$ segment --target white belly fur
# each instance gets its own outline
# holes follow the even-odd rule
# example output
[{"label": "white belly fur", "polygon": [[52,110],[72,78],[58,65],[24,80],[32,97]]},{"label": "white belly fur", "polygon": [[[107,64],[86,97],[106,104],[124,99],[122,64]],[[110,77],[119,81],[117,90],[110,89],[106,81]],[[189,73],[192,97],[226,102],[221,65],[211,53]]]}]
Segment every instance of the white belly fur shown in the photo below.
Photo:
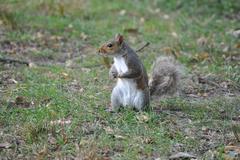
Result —
[{"label": "white belly fur", "polygon": [[136,84],[133,79],[118,79],[117,83],[116,88],[119,93],[119,99],[120,103],[124,106],[128,106],[130,107],[132,106],[137,108],[141,108],[143,104],[143,92],[141,90],[137,89]]},{"label": "white belly fur", "polygon": [[[142,90],[137,89],[137,85],[135,81],[133,79],[121,78],[121,79],[119,78],[115,87],[115,88],[119,94],[119,99],[120,103],[124,106],[132,106],[137,108],[141,108],[143,104],[143,94]],[[114,58],[114,64],[119,74],[120,73],[124,73],[128,71],[128,68],[123,57],[116,57],[118,58]]]},{"label": "white belly fur", "polygon": [[122,57],[114,57],[114,65],[118,72],[119,73],[124,73],[128,71],[128,68],[125,62],[125,59]]}]

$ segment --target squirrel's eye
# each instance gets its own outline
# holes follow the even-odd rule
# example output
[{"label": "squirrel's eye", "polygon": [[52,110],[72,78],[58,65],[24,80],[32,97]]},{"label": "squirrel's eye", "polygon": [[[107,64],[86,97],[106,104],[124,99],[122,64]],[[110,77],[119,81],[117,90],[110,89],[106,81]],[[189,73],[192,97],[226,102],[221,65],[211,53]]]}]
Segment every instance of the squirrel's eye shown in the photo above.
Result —
[{"label": "squirrel's eye", "polygon": [[107,46],[107,47],[111,48],[113,46],[110,42]]}]

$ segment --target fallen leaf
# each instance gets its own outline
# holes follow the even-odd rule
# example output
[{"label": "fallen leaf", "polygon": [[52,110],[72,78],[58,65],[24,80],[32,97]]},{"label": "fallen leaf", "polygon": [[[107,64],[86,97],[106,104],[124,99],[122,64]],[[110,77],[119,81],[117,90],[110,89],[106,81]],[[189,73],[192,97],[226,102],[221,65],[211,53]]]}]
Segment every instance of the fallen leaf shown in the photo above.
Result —
[{"label": "fallen leaf", "polygon": [[149,121],[149,117],[147,115],[141,114],[143,115],[137,115],[137,117],[136,117],[139,122],[144,123]]},{"label": "fallen leaf", "polygon": [[44,35],[40,32],[37,32],[36,37],[36,38],[41,39],[43,36]]},{"label": "fallen leaf", "polygon": [[73,28],[73,26],[74,25],[70,24],[69,23],[68,28],[72,29],[70,28]]},{"label": "fallen leaf", "polygon": [[220,85],[221,87],[227,89],[228,87],[228,83],[226,82],[221,82]]},{"label": "fallen leaf", "polygon": [[136,28],[126,28],[125,27],[124,32],[132,33],[133,34],[137,34],[138,33],[138,29]]},{"label": "fallen leaf", "polygon": [[169,157],[170,160],[178,160],[182,159],[189,160],[196,159],[196,156],[190,154],[185,152],[179,152]]},{"label": "fallen leaf", "polygon": [[204,52],[200,53],[194,56],[193,59],[194,59],[198,61],[203,61],[209,58],[209,54],[207,52]]},{"label": "fallen leaf", "polygon": [[162,49],[160,50],[162,51],[166,54],[172,56],[174,56],[176,58],[180,57],[180,52],[175,50],[175,49],[169,47],[165,47]]},{"label": "fallen leaf", "polygon": [[9,81],[15,84],[17,84],[19,82],[12,78],[10,79],[9,80]]},{"label": "fallen leaf", "polygon": [[57,124],[64,125],[72,123],[71,122],[71,120],[59,119],[61,120],[50,121],[50,124],[53,125],[59,125]]},{"label": "fallen leaf", "polygon": [[81,68],[82,71],[88,73],[92,70],[89,68],[83,68],[85,67]]},{"label": "fallen leaf", "polygon": [[115,138],[119,140],[123,140],[126,139],[124,136],[118,135],[114,135]]},{"label": "fallen leaf", "polygon": [[60,36],[52,35],[54,36],[50,36],[50,39],[55,41],[59,41],[63,39],[61,36]]},{"label": "fallen leaf", "polygon": [[201,95],[204,97],[208,97],[208,92],[207,94],[206,92]]},{"label": "fallen leaf", "polygon": [[31,102],[27,101],[25,97],[21,96],[20,96],[16,97],[16,98],[14,102],[11,102],[12,105],[16,107],[28,108],[32,106],[33,104],[34,106],[34,102],[32,100]]},{"label": "fallen leaf", "polygon": [[240,146],[225,146],[224,149],[224,154],[225,152],[224,158],[226,159],[233,160],[237,159],[236,160],[240,157]]},{"label": "fallen leaf", "polygon": [[172,32],[171,34],[174,38],[178,38],[178,34],[176,32]]},{"label": "fallen leaf", "polygon": [[38,153],[36,157],[37,160],[41,160],[45,159],[46,155],[47,157],[48,151],[48,150],[46,146],[44,145],[43,149],[40,151]]},{"label": "fallen leaf", "polygon": [[69,76],[67,73],[63,72],[61,74],[64,79],[67,79]]},{"label": "fallen leaf", "polygon": [[225,53],[229,52],[230,48],[229,46],[225,46],[222,51]]},{"label": "fallen leaf", "polygon": [[121,10],[119,13],[120,16],[124,16],[126,14],[126,10]]},{"label": "fallen leaf", "polygon": [[88,35],[83,32],[80,34],[80,38],[84,40],[87,40],[88,36]]},{"label": "fallen leaf", "polygon": [[66,67],[70,67],[73,66],[74,62],[73,64],[73,60],[70,60],[70,59],[65,62]]},{"label": "fallen leaf", "polygon": [[153,144],[154,142],[153,138],[149,137],[144,137],[143,139],[143,143],[148,144]]},{"label": "fallen leaf", "polygon": [[0,148],[2,148],[7,149],[11,147],[11,144],[7,142],[3,142],[5,143],[0,143]]},{"label": "fallen leaf", "polygon": [[104,130],[105,130],[107,134],[112,134],[110,135],[114,134],[114,133],[113,129],[108,126],[109,127],[105,127]]},{"label": "fallen leaf", "polygon": [[48,142],[53,145],[57,144],[57,142],[56,138],[54,138],[51,134],[48,138]]},{"label": "fallen leaf", "polygon": [[35,66],[37,65],[32,62],[30,62],[28,66],[31,68],[37,67]]},{"label": "fallen leaf", "polygon": [[206,46],[208,43],[208,39],[204,37],[201,37],[197,39],[197,45],[201,47]]},{"label": "fallen leaf", "polygon": [[162,16],[164,17],[163,18],[167,20],[168,18],[169,20],[170,16],[166,14]]},{"label": "fallen leaf", "polygon": [[240,48],[240,43],[236,45],[235,48]]},{"label": "fallen leaf", "polygon": [[237,29],[233,31],[232,32],[231,34],[235,37],[238,38],[240,37],[240,29]]},{"label": "fallen leaf", "polygon": [[140,22],[142,25],[145,21],[145,18],[143,17],[140,18]]}]

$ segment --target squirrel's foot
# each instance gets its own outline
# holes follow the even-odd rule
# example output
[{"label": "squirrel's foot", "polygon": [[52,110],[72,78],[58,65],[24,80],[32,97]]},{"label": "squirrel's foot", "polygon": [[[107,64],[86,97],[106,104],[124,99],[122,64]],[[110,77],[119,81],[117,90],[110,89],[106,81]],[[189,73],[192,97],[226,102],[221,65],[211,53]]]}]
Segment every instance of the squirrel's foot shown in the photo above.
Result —
[{"label": "squirrel's foot", "polygon": [[116,112],[110,107],[109,107],[104,110],[107,112],[112,113]]}]

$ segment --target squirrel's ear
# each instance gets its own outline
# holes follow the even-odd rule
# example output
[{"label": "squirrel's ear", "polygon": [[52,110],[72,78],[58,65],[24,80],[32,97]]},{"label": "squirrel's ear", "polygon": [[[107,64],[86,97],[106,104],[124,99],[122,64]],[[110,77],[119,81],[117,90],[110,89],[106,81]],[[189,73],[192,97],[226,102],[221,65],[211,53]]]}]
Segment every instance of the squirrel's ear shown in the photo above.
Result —
[{"label": "squirrel's ear", "polygon": [[122,43],[124,39],[123,40],[123,36],[118,33],[118,34],[115,35],[115,41],[119,43],[120,45]]}]

